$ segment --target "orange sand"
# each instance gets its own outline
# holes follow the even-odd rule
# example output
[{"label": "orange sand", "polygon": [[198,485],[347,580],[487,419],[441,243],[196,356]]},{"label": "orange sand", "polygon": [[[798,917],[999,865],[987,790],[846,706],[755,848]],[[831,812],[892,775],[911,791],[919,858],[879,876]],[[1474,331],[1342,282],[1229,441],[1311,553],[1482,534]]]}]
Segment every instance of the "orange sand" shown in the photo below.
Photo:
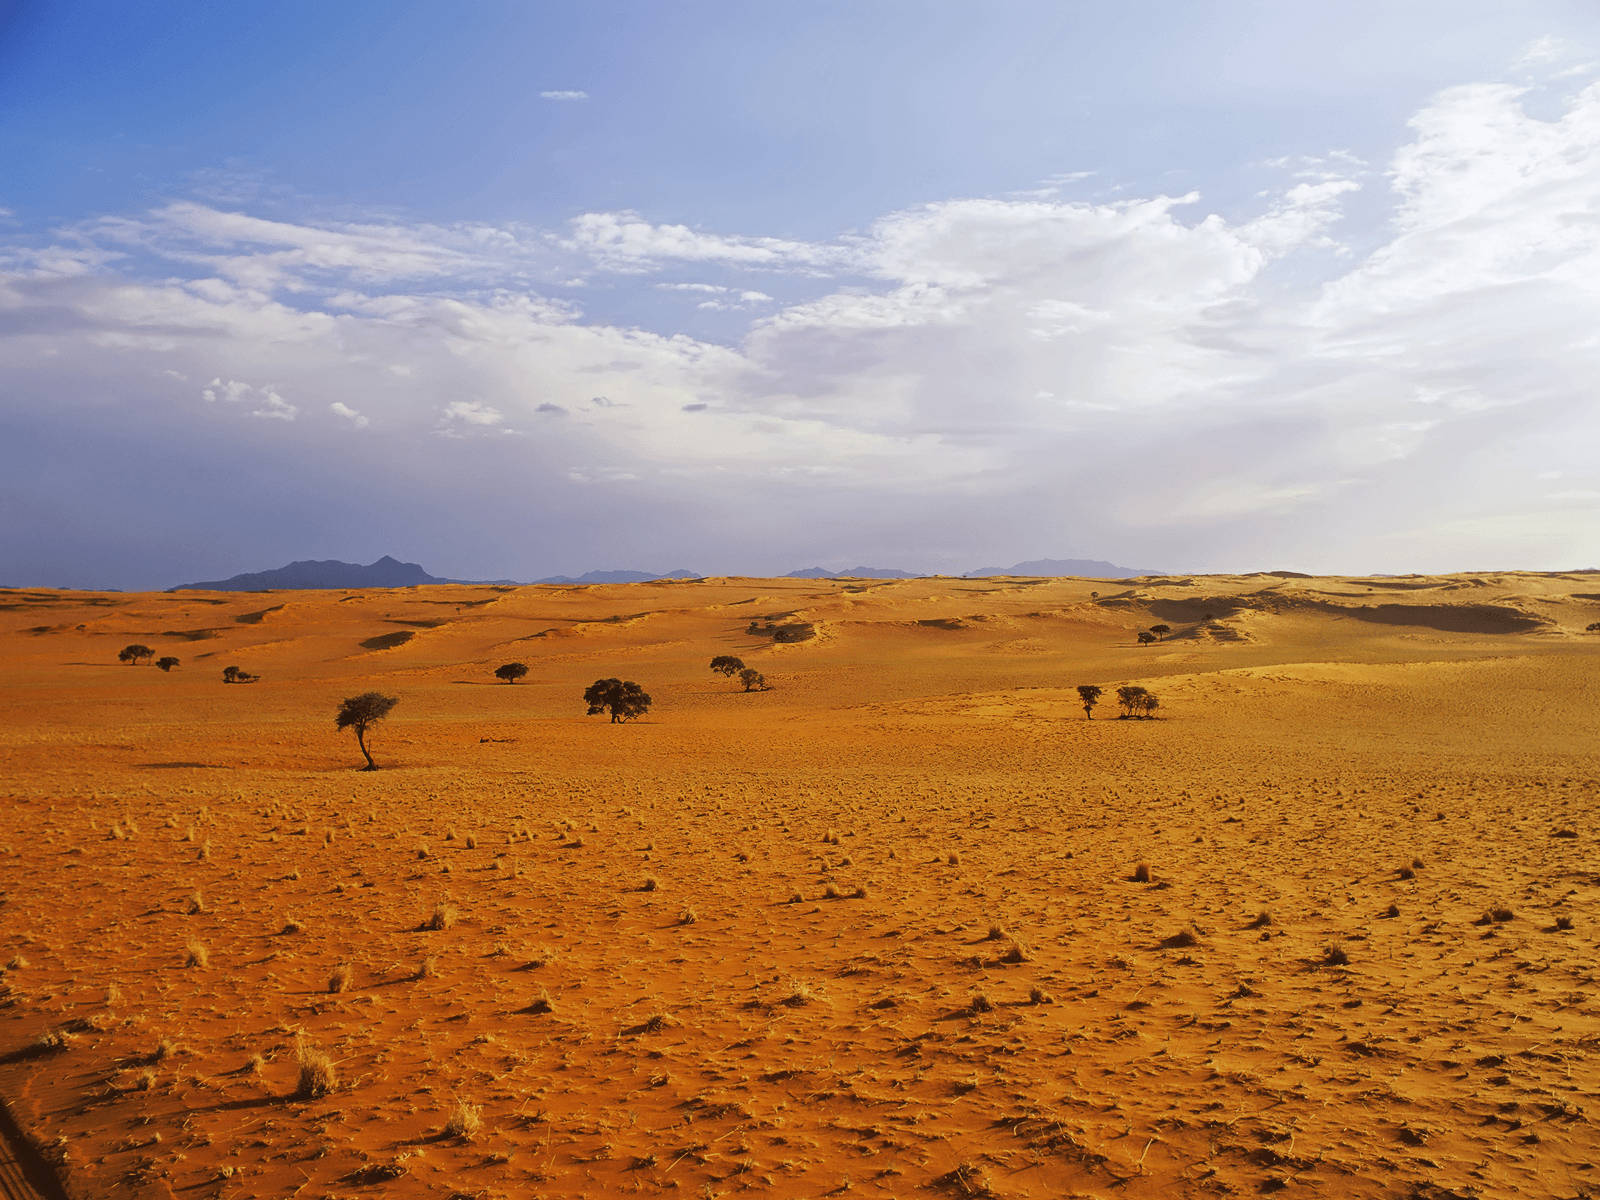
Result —
[{"label": "orange sand", "polygon": [[[349,593],[117,595],[0,591],[0,963],[0,1096],[76,1197],[1107,1196],[1561,1197],[1600,1194],[1600,999],[1595,992],[1600,869],[1593,847],[1600,746],[1600,575],[1503,575],[1400,579],[931,580],[853,583],[742,579],[606,587],[446,588]],[[332,724],[340,698],[373,688],[401,698],[371,742],[382,771],[362,774],[354,739]],[[610,674],[640,681],[656,700],[648,719],[623,726],[583,715],[583,686]],[[296,1038],[333,1059],[339,1086],[326,1098],[294,1099]],[[1160,721],[1116,721],[1113,688],[1135,681],[1160,695]],[[765,672],[773,690],[747,695],[705,666],[726,652]],[[115,660],[135,640],[184,660],[172,674]],[[748,626],[811,624],[815,637],[782,645]],[[1077,683],[1107,688],[1093,723],[1077,707]],[[523,684],[496,683],[492,668],[513,659],[532,668]],[[482,1122],[470,1137],[444,1132],[458,1104]],[[458,914],[448,929],[419,929],[441,900]],[[1144,649],[1132,634],[1159,621],[1175,633]],[[248,687],[221,683],[226,664],[263,676]],[[415,635],[385,650],[361,644],[400,631]]]}]

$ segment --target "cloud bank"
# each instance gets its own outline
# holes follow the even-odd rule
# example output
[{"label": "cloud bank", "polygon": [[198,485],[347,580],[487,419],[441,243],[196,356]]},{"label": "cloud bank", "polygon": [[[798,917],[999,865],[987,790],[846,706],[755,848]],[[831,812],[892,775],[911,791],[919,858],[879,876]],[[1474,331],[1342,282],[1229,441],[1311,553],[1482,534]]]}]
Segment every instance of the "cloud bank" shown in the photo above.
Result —
[{"label": "cloud bank", "polygon": [[[1073,198],[1077,177],[1019,196],[954,198],[890,213],[825,242],[709,230],[631,212],[584,212],[561,227],[271,218],[184,199],[44,232],[0,227],[0,360],[8,505],[28,527],[0,544],[23,582],[159,584],[310,555],[403,552],[442,574],[532,575],[613,565],[774,572],[820,558],[957,570],[990,559],[1089,554],[1194,569],[1412,570],[1600,564],[1600,409],[1591,398],[1600,345],[1600,88],[1572,75],[1560,46],[1532,47],[1517,66],[1549,78],[1451,87],[1414,114],[1383,164],[1319,149],[1263,167],[1275,181],[1247,211],[1216,212],[1201,193]],[[189,505],[167,470],[229,463],[224,501]],[[649,303],[627,323],[596,313],[618,289]],[[42,476],[40,449],[70,461],[68,484]],[[150,463],[149,477],[108,463]],[[306,498],[284,503],[284,479]]]}]

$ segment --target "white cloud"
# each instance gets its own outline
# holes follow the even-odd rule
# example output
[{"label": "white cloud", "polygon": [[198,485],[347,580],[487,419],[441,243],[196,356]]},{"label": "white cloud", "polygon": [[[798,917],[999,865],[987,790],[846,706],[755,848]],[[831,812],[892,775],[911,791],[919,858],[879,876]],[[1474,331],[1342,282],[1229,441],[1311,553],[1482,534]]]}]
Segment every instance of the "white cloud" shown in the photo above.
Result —
[{"label": "white cloud", "polygon": [[812,244],[768,237],[730,236],[701,232],[680,224],[653,224],[632,211],[584,213],[570,222],[570,245],[611,269],[638,270],[664,262],[716,262],[736,266],[769,268],[814,266],[839,259],[838,253]]},{"label": "white cloud", "polygon": [[578,90],[547,90],[540,92],[540,97],[545,100],[556,101],[584,101],[589,99],[589,95],[586,91]]},{"label": "white cloud", "polygon": [[331,402],[328,409],[337,416],[348,421],[356,428],[367,428],[370,424],[370,419],[357,410],[339,401]]},{"label": "white cloud", "polygon": [[443,409],[444,420],[477,426],[493,426],[503,424],[504,414],[494,407],[479,401],[454,401]]}]

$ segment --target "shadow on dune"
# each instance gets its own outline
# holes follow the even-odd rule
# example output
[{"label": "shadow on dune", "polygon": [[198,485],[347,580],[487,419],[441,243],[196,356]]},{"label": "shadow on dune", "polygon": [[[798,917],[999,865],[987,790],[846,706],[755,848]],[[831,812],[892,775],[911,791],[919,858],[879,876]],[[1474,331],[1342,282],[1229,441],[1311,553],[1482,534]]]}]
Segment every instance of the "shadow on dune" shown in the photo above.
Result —
[{"label": "shadow on dune", "polygon": [[168,761],[133,764],[137,769],[154,770],[201,769],[214,769],[229,770],[234,769],[231,765],[215,764],[193,761]]}]

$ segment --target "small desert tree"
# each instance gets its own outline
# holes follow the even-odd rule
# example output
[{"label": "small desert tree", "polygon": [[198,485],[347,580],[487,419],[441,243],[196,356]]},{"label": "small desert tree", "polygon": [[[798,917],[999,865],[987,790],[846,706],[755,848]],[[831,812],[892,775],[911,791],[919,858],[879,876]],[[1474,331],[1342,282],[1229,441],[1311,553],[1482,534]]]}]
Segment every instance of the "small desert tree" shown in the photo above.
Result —
[{"label": "small desert tree", "polygon": [[1077,690],[1087,719],[1092,720],[1092,712],[1103,693],[1103,689],[1095,685],[1078,685]]},{"label": "small desert tree", "polygon": [[1157,636],[1157,640],[1164,640],[1164,636],[1171,632],[1171,626],[1164,624],[1157,624],[1150,627],[1149,631]]},{"label": "small desert tree", "polygon": [[768,690],[764,674],[753,668],[742,668],[739,673],[739,677],[745,692],[757,690]]},{"label": "small desert tree", "polygon": [[173,668],[180,665],[180,659],[174,656],[165,656],[157,660],[155,665],[164,672],[168,672]]},{"label": "small desert tree", "polygon": [[1150,719],[1161,704],[1154,694],[1146,692],[1139,700],[1139,715],[1145,719]]},{"label": "small desert tree", "polygon": [[1586,628],[1586,632],[1596,633],[1600,631],[1600,622],[1590,623]]},{"label": "small desert tree", "polygon": [[118,654],[118,661],[130,665],[136,665],[142,660],[154,657],[154,651],[146,645],[136,643],[125,646]]},{"label": "small desert tree", "polygon": [[518,662],[502,664],[494,672],[495,676],[509,684],[514,684],[529,673],[529,669],[525,664]]},{"label": "small desert tree", "polygon": [[259,677],[236,666],[230,666],[223,669],[223,679],[225,683],[252,683]]},{"label": "small desert tree", "polygon": [[1140,631],[1137,636],[1138,643],[1142,646],[1154,643],[1157,639],[1155,633],[1148,631]]},{"label": "small desert tree", "polygon": [[735,656],[727,655],[718,655],[710,661],[710,670],[729,678],[739,674],[746,669],[741,659]]},{"label": "small desert tree", "polygon": [[584,691],[583,698],[587,706],[587,715],[595,715],[609,711],[611,723],[620,723],[637,717],[647,712],[651,704],[651,698],[636,682],[610,678],[597,680]]},{"label": "small desert tree", "polygon": [[1123,708],[1122,717],[1126,718],[1138,715],[1142,708],[1143,698],[1148,695],[1147,690],[1141,686],[1133,685],[1125,685],[1117,689],[1118,704]]},{"label": "small desert tree", "polygon": [[350,728],[354,730],[359,746],[367,764],[363,769],[369,771],[378,769],[366,745],[365,737],[371,726],[385,718],[398,702],[398,698],[389,696],[375,691],[344,699],[336,717],[336,727],[340,730]]}]

